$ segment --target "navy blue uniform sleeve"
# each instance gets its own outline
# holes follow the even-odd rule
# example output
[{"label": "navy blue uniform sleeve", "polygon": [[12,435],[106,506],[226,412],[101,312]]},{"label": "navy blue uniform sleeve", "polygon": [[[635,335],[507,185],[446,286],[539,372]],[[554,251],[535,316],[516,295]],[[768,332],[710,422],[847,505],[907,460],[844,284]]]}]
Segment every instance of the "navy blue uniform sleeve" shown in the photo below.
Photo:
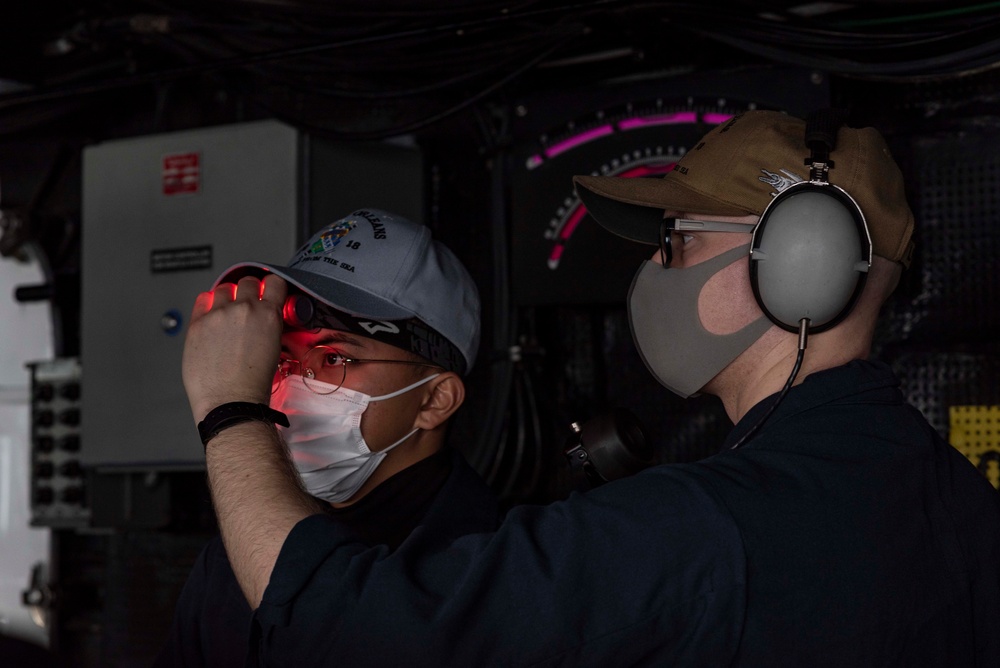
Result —
[{"label": "navy blue uniform sleeve", "polygon": [[629,665],[645,662],[726,665],[736,650],[745,602],[745,560],[738,530],[720,504],[692,480],[661,467],[549,506],[514,508],[496,533],[466,535],[446,544],[419,529],[395,552],[366,548],[331,518],[317,515],[301,521],[287,537],[253,622],[258,665],[554,665]]}]

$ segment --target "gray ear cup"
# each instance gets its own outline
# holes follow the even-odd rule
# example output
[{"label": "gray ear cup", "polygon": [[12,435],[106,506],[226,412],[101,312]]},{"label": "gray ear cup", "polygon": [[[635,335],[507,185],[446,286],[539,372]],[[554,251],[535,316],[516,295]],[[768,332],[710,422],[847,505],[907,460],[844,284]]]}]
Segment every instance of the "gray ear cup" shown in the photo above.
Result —
[{"label": "gray ear cup", "polygon": [[753,291],[762,310],[772,322],[789,331],[798,331],[800,319],[808,318],[810,332],[818,332],[833,327],[847,316],[862,291],[871,261],[871,244],[863,214],[854,200],[841,188],[824,182],[801,182],[787,188],[775,198],[764,212],[754,232],[751,248],[750,275]]}]

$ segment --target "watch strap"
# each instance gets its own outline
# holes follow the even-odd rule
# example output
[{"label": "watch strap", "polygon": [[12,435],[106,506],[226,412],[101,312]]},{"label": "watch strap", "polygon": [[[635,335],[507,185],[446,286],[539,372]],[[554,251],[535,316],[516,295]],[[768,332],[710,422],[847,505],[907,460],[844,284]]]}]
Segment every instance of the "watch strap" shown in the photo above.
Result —
[{"label": "watch strap", "polygon": [[248,421],[260,421],[288,427],[289,423],[286,415],[263,404],[246,402],[230,402],[218,406],[209,412],[197,426],[202,443],[207,448],[207,443],[216,435],[223,430],[234,425]]}]

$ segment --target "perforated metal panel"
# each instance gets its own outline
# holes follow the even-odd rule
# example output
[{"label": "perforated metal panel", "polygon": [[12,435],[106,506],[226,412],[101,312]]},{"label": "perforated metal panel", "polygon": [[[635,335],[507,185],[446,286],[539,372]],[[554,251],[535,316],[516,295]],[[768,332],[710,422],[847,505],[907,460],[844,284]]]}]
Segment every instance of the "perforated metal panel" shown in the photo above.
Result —
[{"label": "perforated metal panel", "polygon": [[888,305],[876,342],[876,351],[891,364],[901,380],[903,393],[943,438],[949,439],[955,407],[1000,404],[1000,264],[1000,158],[995,151],[1000,131],[970,123],[966,130],[899,141],[908,143],[903,164],[916,220],[914,261]]},{"label": "perforated metal panel", "polygon": [[994,149],[1000,141],[1000,132],[979,130],[912,139],[912,164],[905,164],[916,222],[915,240],[917,244],[913,263],[888,311],[884,339],[888,341],[940,346],[957,344],[984,344],[996,342],[1000,335],[1000,171],[1000,157]]},{"label": "perforated metal panel", "polygon": [[888,360],[901,381],[901,388],[907,400],[919,410],[942,437],[947,439],[950,425],[949,409],[953,406],[994,404],[1000,402],[1000,359],[997,355],[913,350],[900,353]]}]

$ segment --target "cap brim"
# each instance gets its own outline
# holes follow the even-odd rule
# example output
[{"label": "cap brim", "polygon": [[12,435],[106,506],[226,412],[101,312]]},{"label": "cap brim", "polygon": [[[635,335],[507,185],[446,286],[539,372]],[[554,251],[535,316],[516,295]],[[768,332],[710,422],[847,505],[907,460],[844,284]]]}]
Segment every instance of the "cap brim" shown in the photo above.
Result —
[{"label": "cap brim", "polygon": [[417,317],[414,313],[382,298],[360,289],[356,286],[298,269],[264,263],[246,262],[231,266],[222,273],[213,285],[213,289],[223,283],[237,282],[240,278],[250,275],[260,277],[269,272],[279,276],[315,299],[354,316],[383,320],[400,320]]},{"label": "cap brim", "polygon": [[679,183],[659,177],[643,178],[604,177],[600,176],[574,176],[577,193],[589,212],[599,224],[618,236],[645,244],[658,245],[658,238],[664,210],[713,215],[737,216],[752,213],[690,189]]}]

